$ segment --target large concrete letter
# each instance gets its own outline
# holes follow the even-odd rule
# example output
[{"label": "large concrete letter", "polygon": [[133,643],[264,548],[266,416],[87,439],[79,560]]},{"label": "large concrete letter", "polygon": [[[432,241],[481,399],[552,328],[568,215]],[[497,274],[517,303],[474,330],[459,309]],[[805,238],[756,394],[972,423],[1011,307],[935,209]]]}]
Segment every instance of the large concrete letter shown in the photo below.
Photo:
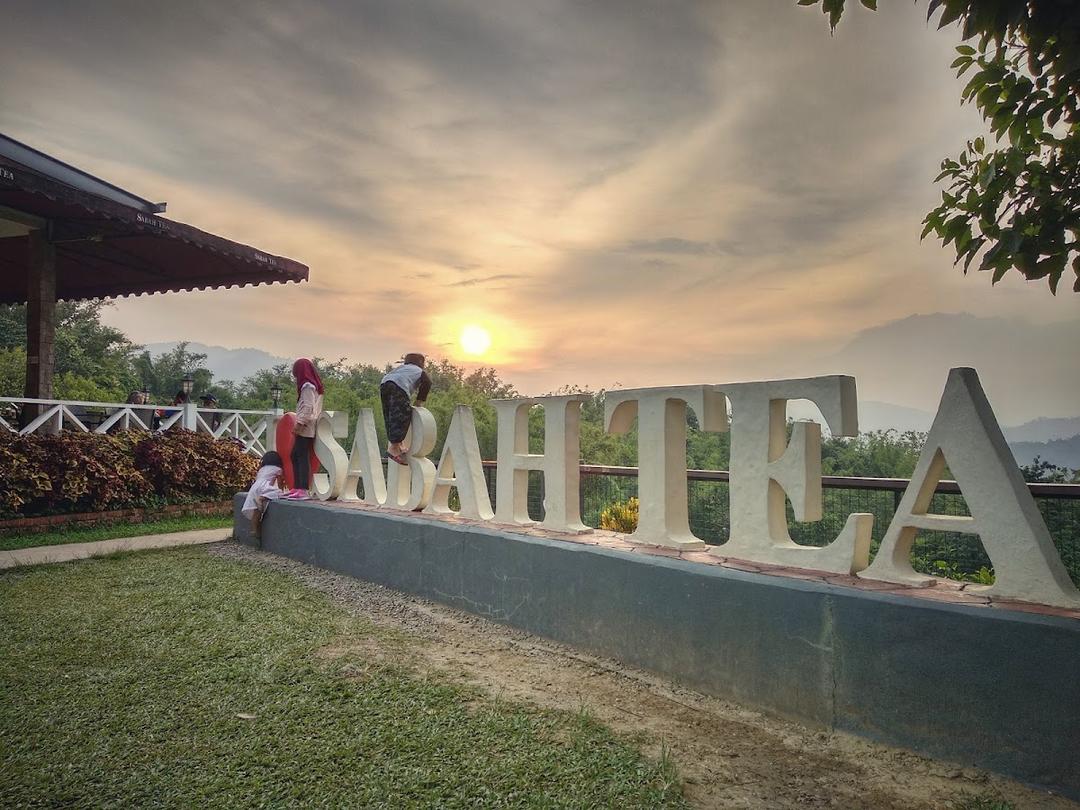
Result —
[{"label": "large concrete letter", "polygon": [[408,468],[390,460],[388,464],[387,487],[387,499],[383,505],[391,508],[409,510],[421,510],[430,503],[435,477],[435,465],[426,457],[434,447],[437,436],[437,427],[433,415],[425,407],[413,407],[411,426],[404,442],[408,452]]},{"label": "large concrete letter", "polygon": [[786,402],[792,399],[807,399],[817,405],[834,435],[852,436],[858,433],[855,379],[844,375],[801,379],[720,385],[732,406],[730,469],[730,535],[727,543],[711,550],[714,554],[768,563],[849,574],[867,567],[873,517],[869,514],[851,514],[837,539],[825,547],[800,546],[791,540],[786,523],[786,498],[790,498],[796,521],[816,521],[822,518],[821,458],[820,453],[821,427],[815,422],[795,422],[789,445],[786,432]]},{"label": "large concrete letter", "polygon": [[379,446],[372,408],[361,409],[358,417],[352,450],[349,457],[346,480],[340,500],[347,501],[359,500],[358,485],[362,480],[364,491],[363,502],[373,505],[381,505],[386,502],[387,488],[380,456]]},{"label": "large concrete letter", "polygon": [[725,398],[717,386],[699,385],[620,390],[608,392],[605,399],[605,424],[607,432],[626,433],[636,417],[638,421],[639,504],[639,526],[629,537],[631,541],[683,549],[704,548],[706,544],[690,532],[688,516],[686,450],[686,410],[688,406],[696,413],[703,430],[723,432],[728,428]]},{"label": "large concrete letter", "polygon": [[[896,582],[925,584],[934,580],[913,571],[909,557],[918,529],[978,534],[994,568],[995,584],[978,590],[988,595],[1074,608],[1080,605],[1080,593],[1069,578],[1043,520],[1005,440],[974,369],[958,368],[950,370],[939,408],[912,477],[872,565],[859,575],[868,578]],[[971,517],[928,514],[931,499],[946,465],[958,481]]]},{"label": "large concrete letter", "polygon": [[[527,509],[528,470],[540,470],[544,474],[545,514],[541,527],[558,531],[581,532],[590,530],[580,520],[580,411],[586,395],[569,395],[521,399],[491,400],[498,417],[498,456],[495,518],[496,522],[521,525],[531,523]],[[529,410],[535,405],[543,405],[545,421],[544,455],[528,454],[528,432]]]},{"label": "large concrete letter", "polygon": [[455,409],[445,438],[441,457],[436,473],[432,499],[425,512],[439,514],[453,514],[449,506],[450,489],[456,486],[460,503],[460,516],[480,520],[489,520],[494,516],[490,503],[476,432],[472,408],[459,404]]},{"label": "large concrete letter", "polygon": [[337,499],[343,490],[349,461],[344,451],[334,437],[335,427],[330,413],[322,412],[317,422],[314,444],[316,456],[327,472],[313,474],[311,481],[311,490],[317,500]]}]

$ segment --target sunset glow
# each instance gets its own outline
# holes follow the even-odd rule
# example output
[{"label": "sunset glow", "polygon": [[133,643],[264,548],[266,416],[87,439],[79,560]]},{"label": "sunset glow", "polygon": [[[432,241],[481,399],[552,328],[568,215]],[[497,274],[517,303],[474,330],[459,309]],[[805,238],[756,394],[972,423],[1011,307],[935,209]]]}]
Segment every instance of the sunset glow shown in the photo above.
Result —
[{"label": "sunset glow", "polygon": [[322,357],[381,365],[413,350],[466,367],[490,366],[524,393],[543,394],[569,384],[606,388],[847,373],[858,376],[860,398],[933,412],[949,367],[976,366],[1003,422],[1074,414],[1080,391],[1072,347],[1080,341],[1076,295],[1057,295],[1010,272],[998,284],[953,266],[953,248],[920,236],[925,213],[940,202],[939,165],[982,129],[978,110],[957,102],[968,79],[953,76],[957,32],[927,27],[925,10],[906,2],[845,14],[843,35],[831,36],[819,13],[775,3],[568,4],[555,13],[521,1],[498,6],[469,3],[331,4],[277,7],[242,0],[234,4],[66,5],[63,24],[78,34],[56,47],[56,19],[45,3],[16,2],[0,28],[0,62],[23,79],[5,86],[0,132],[149,199],[169,202],[165,216],[311,267],[308,282],[125,298],[103,312],[104,321],[145,346],[192,339],[192,312],[205,325],[197,338],[233,351],[248,346],[281,358]]},{"label": "sunset glow", "polygon": [[461,333],[460,340],[461,347],[466,354],[478,357],[484,355],[490,347],[492,342],[491,337],[487,330],[480,326],[475,324],[470,324],[465,326]]}]

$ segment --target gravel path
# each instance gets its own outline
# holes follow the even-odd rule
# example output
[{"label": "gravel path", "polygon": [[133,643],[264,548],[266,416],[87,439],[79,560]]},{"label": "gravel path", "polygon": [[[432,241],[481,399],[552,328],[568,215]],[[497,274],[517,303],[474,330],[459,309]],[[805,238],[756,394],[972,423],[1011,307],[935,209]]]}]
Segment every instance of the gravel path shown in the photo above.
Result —
[{"label": "gravel path", "polygon": [[[568,711],[586,710],[617,731],[634,736],[652,758],[670,751],[683,778],[686,796],[695,806],[713,808],[864,808],[876,810],[950,807],[965,795],[1002,797],[1021,809],[1080,808],[1073,803],[975,769],[931,760],[913,753],[783,721],[681,687],[659,677],[409,595],[227,541],[206,548],[211,555],[284,573],[325,594],[348,612],[394,632],[405,644],[363,642],[364,654],[475,685],[495,696]],[[323,652],[329,660],[346,648],[332,646]]]}]

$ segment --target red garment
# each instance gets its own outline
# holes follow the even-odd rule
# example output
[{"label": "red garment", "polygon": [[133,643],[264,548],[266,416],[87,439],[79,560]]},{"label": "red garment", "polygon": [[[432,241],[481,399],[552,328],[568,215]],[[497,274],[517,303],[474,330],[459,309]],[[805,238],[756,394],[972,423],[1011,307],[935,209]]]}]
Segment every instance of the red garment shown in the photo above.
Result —
[{"label": "red garment", "polygon": [[295,361],[292,368],[293,374],[296,379],[297,390],[298,394],[304,383],[311,383],[319,394],[324,394],[323,384],[319,375],[312,362],[308,359],[304,358],[300,358]]}]

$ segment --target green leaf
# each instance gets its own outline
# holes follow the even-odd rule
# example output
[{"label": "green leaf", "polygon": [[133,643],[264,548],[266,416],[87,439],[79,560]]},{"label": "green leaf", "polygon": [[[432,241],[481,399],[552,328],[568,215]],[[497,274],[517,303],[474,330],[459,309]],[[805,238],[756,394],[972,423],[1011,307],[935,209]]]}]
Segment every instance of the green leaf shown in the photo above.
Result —
[{"label": "green leaf", "polygon": [[967,274],[970,265],[974,258],[985,243],[983,238],[980,237],[973,240],[967,251],[967,256],[964,263],[963,272]]},{"label": "green leaf", "polygon": [[957,261],[958,262],[968,248],[968,247],[972,240],[972,233],[970,227],[965,227],[960,233],[956,241]]},{"label": "green leaf", "polygon": [[964,7],[964,3],[956,0],[950,0],[946,4],[945,8],[939,21],[938,28],[940,29],[960,18],[963,12]]},{"label": "green leaf", "polygon": [[974,56],[976,53],[976,48],[966,45],[956,46],[956,51],[960,54],[966,56]]}]

